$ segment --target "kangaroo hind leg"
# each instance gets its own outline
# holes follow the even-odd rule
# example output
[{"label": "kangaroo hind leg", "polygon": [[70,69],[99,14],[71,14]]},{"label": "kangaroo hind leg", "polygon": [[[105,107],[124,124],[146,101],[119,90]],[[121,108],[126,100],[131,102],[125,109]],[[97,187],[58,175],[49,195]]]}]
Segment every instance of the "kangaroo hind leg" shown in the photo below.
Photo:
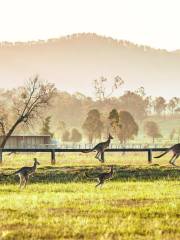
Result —
[{"label": "kangaroo hind leg", "polygon": [[99,152],[97,151],[95,158],[99,159],[98,158]]},{"label": "kangaroo hind leg", "polygon": [[176,164],[175,163],[179,156],[179,154],[176,154],[176,155],[172,162],[172,165],[176,166]]},{"label": "kangaroo hind leg", "polygon": [[30,176],[26,175],[24,177],[25,181],[24,179],[24,189],[26,187],[29,177]]},{"label": "kangaroo hind leg", "polygon": [[97,159],[100,161],[101,161],[100,154],[101,156],[101,152],[99,151],[98,151],[95,157]]},{"label": "kangaroo hind leg", "polygon": [[173,161],[176,156],[175,152],[169,162],[171,165]]},{"label": "kangaroo hind leg", "polygon": [[24,182],[24,178],[20,173],[19,176],[19,181],[20,179],[19,184],[19,188],[21,188]]},{"label": "kangaroo hind leg", "polygon": [[104,182],[105,181],[99,180],[99,183],[94,187],[98,188],[96,187],[101,186],[102,188],[102,186]]}]

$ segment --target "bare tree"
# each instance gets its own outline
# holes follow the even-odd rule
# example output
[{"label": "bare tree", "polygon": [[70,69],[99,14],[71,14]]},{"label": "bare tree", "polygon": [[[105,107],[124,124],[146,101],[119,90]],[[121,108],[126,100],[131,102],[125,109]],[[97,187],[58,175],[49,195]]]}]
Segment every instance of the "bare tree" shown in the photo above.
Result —
[{"label": "bare tree", "polygon": [[111,88],[110,92],[107,95],[106,90],[107,90],[105,84],[107,82],[107,78],[104,78],[103,76],[98,79],[94,80],[94,85],[96,98],[101,101],[106,99],[107,98],[111,97],[115,90],[116,91],[123,83],[124,85],[124,80],[119,76],[117,75],[114,79],[114,81]]},{"label": "bare tree", "polygon": [[[3,139],[0,145],[1,150],[5,145],[8,139],[19,125],[22,124],[29,124],[35,119],[43,113],[43,109],[49,105],[50,101],[54,95],[56,91],[54,84],[53,84],[40,80],[38,76],[35,77],[31,79],[29,79],[25,85],[25,86],[18,88],[18,89],[14,94],[12,98],[12,104],[11,111],[15,113],[15,119],[11,125],[7,128],[6,129],[7,124],[6,119],[7,121],[7,117],[5,115],[0,116],[0,127],[2,131],[3,135]],[[2,161],[1,157],[0,161]]]},{"label": "bare tree", "polygon": [[0,104],[0,133],[3,137],[4,135],[5,137],[6,131],[8,120],[8,115],[6,110],[3,105],[4,104]]}]

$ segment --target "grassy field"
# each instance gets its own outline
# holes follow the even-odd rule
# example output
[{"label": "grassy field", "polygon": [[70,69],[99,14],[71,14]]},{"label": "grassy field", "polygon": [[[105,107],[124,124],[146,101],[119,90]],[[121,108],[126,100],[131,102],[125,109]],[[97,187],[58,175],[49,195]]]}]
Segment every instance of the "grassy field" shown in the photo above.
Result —
[{"label": "grassy field", "polygon": [[[180,239],[180,168],[172,167],[168,165],[168,157],[148,165],[146,155],[140,154],[132,155],[106,154],[107,162],[102,166],[94,159],[92,154],[85,155],[79,154],[74,155],[70,154],[63,155],[59,154],[57,158],[57,166],[50,166],[49,155],[32,155],[18,155],[4,156],[4,162],[1,167],[0,180],[0,239],[90,239],[94,240],[99,239],[133,239],[149,239],[147,240],[156,239],[170,240]],[[30,179],[30,182],[26,189],[19,190],[18,186],[18,176],[13,176],[5,177],[2,173],[9,173],[21,166],[30,165],[34,156],[38,157],[41,164],[34,177]],[[102,189],[95,189],[96,180],[90,180],[85,177],[84,172],[87,171],[92,175],[103,171],[108,171],[108,164],[115,164],[115,174],[113,179],[105,184]]]}]

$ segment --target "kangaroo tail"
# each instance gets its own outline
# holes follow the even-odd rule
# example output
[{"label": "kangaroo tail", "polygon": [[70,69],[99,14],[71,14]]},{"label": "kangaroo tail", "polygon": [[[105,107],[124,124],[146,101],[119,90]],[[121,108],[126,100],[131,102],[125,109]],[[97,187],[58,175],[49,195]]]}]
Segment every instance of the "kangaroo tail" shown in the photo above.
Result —
[{"label": "kangaroo tail", "polygon": [[83,152],[81,153],[87,153],[95,151],[95,148],[92,149],[86,150],[81,151]]},{"label": "kangaroo tail", "polygon": [[160,158],[169,152],[172,148],[173,147],[170,148],[160,155],[159,155],[153,158]]},{"label": "kangaroo tail", "polygon": [[8,174],[4,174],[4,173],[1,175],[6,176],[10,176],[18,174],[18,171]]},{"label": "kangaroo tail", "polygon": [[4,174],[3,172],[2,176],[7,176],[5,177],[14,175],[14,173],[10,174]]},{"label": "kangaroo tail", "polygon": [[90,179],[96,179],[98,177],[89,176],[85,171],[85,176]]}]

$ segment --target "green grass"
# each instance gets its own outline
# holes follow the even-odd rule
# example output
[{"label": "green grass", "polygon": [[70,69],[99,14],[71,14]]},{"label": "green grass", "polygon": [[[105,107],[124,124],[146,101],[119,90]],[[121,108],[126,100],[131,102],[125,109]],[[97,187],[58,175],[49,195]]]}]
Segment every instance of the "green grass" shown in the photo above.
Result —
[{"label": "green grass", "polygon": [[[12,172],[19,167],[25,165],[31,165],[31,160],[34,155],[26,155],[5,156],[0,175],[0,239],[90,239],[94,240],[99,239],[105,240],[130,239],[134,240],[145,239],[149,240],[154,239],[172,240],[180,239],[180,168],[175,168],[167,165],[167,161],[168,157],[163,160],[157,160],[151,165],[147,165],[146,155],[119,155],[107,154],[107,164],[102,166],[93,158],[91,154],[85,155],[67,155],[59,155],[57,158],[57,166],[49,166],[49,157],[46,155],[39,156],[41,164],[34,177],[30,179],[30,182],[26,189],[19,190],[18,185],[18,176],[12,176],[6,177],[2,174]],[[105,184],[102,189],[95,189],[96,180],[90,180],[85,177],[84,172],[87,171],[91,174],[108,170],[108,164],[115,164],[115,175],[113,179]],[[162,163],[160,166],[156,163]]]}]

